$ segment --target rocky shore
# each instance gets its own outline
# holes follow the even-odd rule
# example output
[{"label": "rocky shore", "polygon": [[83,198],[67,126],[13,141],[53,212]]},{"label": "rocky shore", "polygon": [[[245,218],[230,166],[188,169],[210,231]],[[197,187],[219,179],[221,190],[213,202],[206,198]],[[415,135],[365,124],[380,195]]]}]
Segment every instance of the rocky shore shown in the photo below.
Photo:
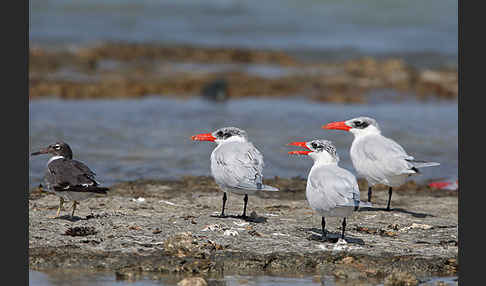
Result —
[{"label": "rocky shore", "polygon": [[[56,212],[60,200],[53,195],[32,188],[29,198],[29,265],[32,270],[69,269],[112,272],[120,279],[135,279],[147,273],[181,276],[220,277],[227,274],[254,275],[263,274],[332,276],[341,281],[352,284],[381,283],[388,285],[415,285],[430,276],[457,276],[458,270],[458,191],[437,190],[411,182],[394,191],[391,213],[383,210],[387,197],[386,187],[379,188],[374,192],[373,207],[356,212],[348,220],[345,240],[338,239],[340,231],[340,220],[328,218],[327,228],[331,233],[331,240],[321,241],[320,219],[309,207],[305,199],[305,180],[301,178],[286,179],[280,178],[266,179],[265,183],[281,188],[281,192],[264,193],[258,196],[249,196],[248,211],[252,215],[247,219],[238,218],[243,206],[243,197],[228,193],[227,218],[219,218],[222,194],[210,177],[185,177],[174,181],[137,181],[120,183],[114,186],[107,196],[89,199],[78,205],[74,219],[69,217],[68,203],[60,218],[50,219]],[[366,198],[366,183],[360,180],[361,197]]]},{"label": "rocky shore", "polygon": [[281,51],[273,51],[182,46],[165,46],[146,44],[107,43],[94,46],[55,50],[38,47],[31,47],[29,55],[29,97],[33,99],[49,96],[74,99],[83,98],[134,98],[152,95],[184,98],[200,95],[205,87],[216,81],[224,81],[227,87],[227,93],[230,98],[253,97],[304,97],[323,102],[356,103],[367,103],[369,93],[378,90],[393,90],[401,94],[411,95],[419,99],[436,98],[456,100],[458,96],[458,76],[457,69],[418,69],[408,65],[401,58],[375,59],[370,57],[336,63],[300,60]]}]

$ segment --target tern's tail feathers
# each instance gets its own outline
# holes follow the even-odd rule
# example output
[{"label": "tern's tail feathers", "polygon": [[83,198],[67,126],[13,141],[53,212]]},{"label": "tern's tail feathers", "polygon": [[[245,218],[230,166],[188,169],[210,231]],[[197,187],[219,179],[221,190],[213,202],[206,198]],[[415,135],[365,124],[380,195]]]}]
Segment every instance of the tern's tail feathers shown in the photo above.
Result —
[{"label": "tern's tail feathers", "polygon": [[268,185],[260,184],[262,183],[257,183],[256,188],[256,190],[261,191],[279,191],[279,189]]},{"label": "tern's tail feathers", "polygon": [[415,168],[422,168],[427,167],[438,166],[441,164],[439,163],[433,162],[429,162],[418,160],[412,159],[410,160],[406,160],[411,163],[412,163]]},{"label": "tern's tail feathers", "polygon": [[367,207],[372,207],[372,206],[371,202],[369,202],[359,201],[359,206],[360,208]]},{"label": "tern's tail feathers", "polygon": [[268,185],[260,184],[262,183],[252,184],[248,184],[240,183],[238,186],[239,189],[241,189],[255,191],[278,191],[280,190],[276,188]]},{"label": "tern's tail feathers", "polygon": [[359,201],[355,201],[354,210],[356,211],[360,208],[368,207],[372,207],[372,204],[369,202]]},{"label": "tern's tail feathers", "polygon": [[261,185],[261,189],[259,190],[266,191],[279,191],[279,189],[268,185]]}]

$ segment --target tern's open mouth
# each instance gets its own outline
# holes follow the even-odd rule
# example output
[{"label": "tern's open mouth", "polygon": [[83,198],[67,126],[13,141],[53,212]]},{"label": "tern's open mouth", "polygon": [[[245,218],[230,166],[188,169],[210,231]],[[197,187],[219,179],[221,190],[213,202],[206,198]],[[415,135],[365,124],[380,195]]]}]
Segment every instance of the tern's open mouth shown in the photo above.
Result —
[{"label": "tern's open mouth", "polygon": [[289,145],[298,146],[307,149],[307,150],[292,151],[288,152],[288,154],[299,155],[307,155],[313,151],[311,150],[307,147],[306,142],[293,142],[288,144]]}]

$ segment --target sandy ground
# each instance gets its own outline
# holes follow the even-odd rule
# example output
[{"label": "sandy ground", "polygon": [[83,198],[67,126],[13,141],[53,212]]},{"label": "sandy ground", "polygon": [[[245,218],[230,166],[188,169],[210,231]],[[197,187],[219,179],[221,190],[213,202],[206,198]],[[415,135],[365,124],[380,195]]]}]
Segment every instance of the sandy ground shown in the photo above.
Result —
[{"label": "sandy ground", "polygon": [[[386,285],[411,285],[429,276],[458,276],[458,200],[456,191],[435,190],[411,182],[394,191],[391,212],[384,211],[388,194],[385,188],[377,188],[373,195],[373,208],[358,211],[348,218],[345,240],[338,239],[341,229],[341,219],[327,218],[327,228],[332,238],[321,242],[320,218],[309,207],[305,197],[305,180],[300,178],[287,179],[277,178],[266,180],[267,184],[279,187],[281,191],[249,197],[247,213],[252,215],[247,219],[238,218],[243,208],[243,197],[229,193],[226,211],[228,218],[219,218],[222,202],[222,193],[209,177],[185,177],[175,181],[136,181],[115,185],[107,196],[93,198],[80,202],[72,219],[70,206],[67,202],[60,218],[51,219],[56,213],[59,201],[56,196],[32,189],[29,200],[29,265],[32,270],[47,270],[56,268],[114,272],[120,277],[132,277],[146,273],[215,276],[230,274],[252,275],[263,274],[298,275],[305,273],[313,275],[333,275],[336,279],[359,284],[391,282]],[[366,198],[366,183],[360,180],[361,198]]]}]

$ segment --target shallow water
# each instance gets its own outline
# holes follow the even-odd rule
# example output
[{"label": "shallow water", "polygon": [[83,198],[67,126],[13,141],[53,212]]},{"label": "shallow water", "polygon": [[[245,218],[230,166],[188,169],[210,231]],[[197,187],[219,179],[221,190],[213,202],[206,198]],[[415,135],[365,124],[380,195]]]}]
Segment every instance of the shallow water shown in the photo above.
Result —
[{"label": "shallow water", "polygon": [[[33,271],[29,271],[29,284],[39,286],[51,286],[72,285],[83,286],[88,285],[111,286],[122,286],[126,285],[135,286],[150,286],[154,285],[169,286],[175,286],[183,277],[180,278],[167,276],[157,277],[151,277],[147,276],[135,281],[117,280],[113,273],[86,273],[78,272],[78,273],[55,271],[45,272]],[[238,285],[258,285],[271,286],[278,285],[315,286],[322,285],[320,283],[313,281],[312,277],[302,277],[298,278],[294,277],[258,276],[244,276],[235,275],[231,276],[225,276],[224,279],[208,279],[209,281],[213,280],[212,284],[229,286]]]},{"label": "shallow water", "polygon": [[[195,142],[190,139],[191,135],[210,132],[219,127],[236,126],[246,130],[250,139],[263,154],[265,162],[264,175],[268,178],[275,176],[285,177],[306,176],[312,164],[309,158],[287,155],[291,148],[285,145],[290,142],[322,138],[334,141],[341,159],[340,165],[355,173],[349,158],[349,149],[353,135],[342,131],[320,129],[323,124],[333,121],[343,120],[362,115],[374,117],[379,123],[384,135],[396,139],[414,158],[439,162],[440,166],[423,169],[423,175],[413,178],[418,181],[444,177],[458,177],[458,111],[456,102],[417,102],[413,101],[349,105],[320,103],[299,99],[235,99],[223,104],[216,104],[199,99],[181,100],[156,97],[142,99],[118,100],[60,100],[56,99],[34,100],[29,101],[29,136],[30,152],[61,139],[70,144],[76,159],[84,162],[97,173],[101,182],[108,185],[123,181],[139,179],[171,179],[186,175],[210,175],[210,154],[215,145],[208,142]],[[29,159],[29,183],[32,188],[41,182],[48,156],[36,156]]]},{"label": "shallow water", "polygon": [[34,0],[30,2],[29,36],[31,43],[43,44],[84,44],[98,41],[115,40],[134,42],[178,43],[198,45],[279,49],[317,55],[323,53],[334,58],[353,55],[415,54],[417,63],[436,61],[457,64],[458,38],[458,3],[453,0],[403,0],[388,2],[373,0],[318,1],[314,0],[269,0],[265,1],[251,0],[214,0],[198,1],[194,0],[160,1],[145,0],[133,1],[118,1],[98,0],[72,1],[60,0],[48,1]]},{"label": "shallow water", "polygon": [[[110,286],[150,286],[154,285],[169,286],[174,286],[184,278],[168,277],[143,277],[142,279],[134,281],[118,281],[113,273],[102,273],[66,272],[56,271],[42,272],[29,270],[29,285],[44,286],[59,286],[66,285],[85,286],[89,285]],[[227,275],[222,279],[208,279],[211,285],[218,285],[231,286],[244,285],[251,286],[255,285],[266,286],[275,286],[279,285],[288,286],[319,286],[323,285],[332,286],[336,286],[355,285],[352,283],[347,283],[343,280],[337,281],[332,276],[317,277],[311,276],[291,277],[271,276],[265,275],[253,276]],[[435,283],[442,282],[442,285],[457,285],[457,276],[450,277],[434,277],[423,279],[419,285],[423,285],[427,283]],[[374,283],[369,282],[371,286]],[[374,285],[383,285],[377,283]]]}]

